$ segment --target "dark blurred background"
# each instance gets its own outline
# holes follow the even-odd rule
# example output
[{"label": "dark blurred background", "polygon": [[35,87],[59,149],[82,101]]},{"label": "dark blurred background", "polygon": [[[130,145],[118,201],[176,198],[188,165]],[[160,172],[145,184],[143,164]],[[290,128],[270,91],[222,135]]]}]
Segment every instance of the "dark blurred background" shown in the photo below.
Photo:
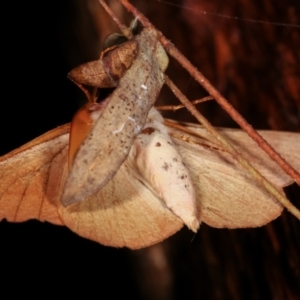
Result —
[{"label": "dark blurred background", "polygon": [[[11,296],[38,294],[37,285],[48,294],[67,292],[70,296],[83,292],[86,298],[107,298],[120,297],[134,299],[300,299],[300,222],[285,211],[280,218],[263,228],[239,230],[219,230],[203,225],[195,237],[186,228],[162,243],[149,248],[135,251],[105,247],[77,236],[65,228],[33,221],[20,224],[0,222],[1,285],[2,293],[12,281],[16,288],[8,290]],[[180,6],[172,6],[156,1],[132,1],[208,78],[255,128],[293,131],[300,132],[300,2],[291,0],[269,1],[250,0],[202,1],[193,0],[171,1]],[[23,1],[15,0],[2,2],[2,64],[1,135],[0,156],[57,126],[69,122],[77,108],[85,101],[84,96],[77,87],[66,78],[67,73],[76,65],[99,58],[103,38],[117,28],[95,0]],[[191,100],[207,95],[176,62],[172,61],[167,72]],[[211,100],[198,108],[217,126],[237,127],[235,123]],[[298,26],[276,26],[270,23],[256,23],[225,18],[209,14],[204,15],[200,11],[279,23],[298,24]],[[132,17],[125,12],[117,1],[108,2],[121,19],[128,24]],[[286,191],[299,208],[299,189],[293,186]],[[170,92],[164,88],[159,103],[172,103]],[[183,111],[167,116],[191,121],[188,113]],[[299,151],[299,145],[295,145],[290,151]]]}]

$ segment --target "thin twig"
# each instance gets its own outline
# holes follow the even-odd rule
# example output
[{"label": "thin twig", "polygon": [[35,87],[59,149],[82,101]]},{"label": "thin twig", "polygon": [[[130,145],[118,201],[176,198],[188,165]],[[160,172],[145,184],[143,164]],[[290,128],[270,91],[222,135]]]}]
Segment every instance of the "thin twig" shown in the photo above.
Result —
[{"label": "thin twig", "polygon": [[131,39],[133,38],[132,30],[127,27],[128,26],[123,25],[120,21],[108,6],[104,0],[99,0],[99,1],[102,6],[106,11],[109,15],[114,21],[120,29],[122,33],[126,38]]},{"label": "thin twig", "polygon": [[[272,146],[263,139],[261,135],[255,131],[251,125],[246,122],[246,121],[233,107],[212,85],[191,63],[160,31],[160,41],[165,48],[168,53],[172,56],[189,72],[191,76],[203,86],[208,92],[220,105],[240,126],[269,156],[275,162],[300,186],[300,174],[293,168],[274,150]],[[140,12],[126,0],[119,0],[125,8],[129,11],[136,17],[137,17],[144,27],[150,27],[156,29],[150,21]]]},{"label": "thin twig", "polygon": [[[168,110],[168,111],[172,110],[174,112],[180,109],[185,108],[185,106],[183,105],[166,105],[164,106],[155,106],[156,109],[161,111],[164,110]],[[207,96],[200,99],[195,100],[191,102],[194,105],[205,102],[210,100],[214,100],[214,98],[210,96]]]}]

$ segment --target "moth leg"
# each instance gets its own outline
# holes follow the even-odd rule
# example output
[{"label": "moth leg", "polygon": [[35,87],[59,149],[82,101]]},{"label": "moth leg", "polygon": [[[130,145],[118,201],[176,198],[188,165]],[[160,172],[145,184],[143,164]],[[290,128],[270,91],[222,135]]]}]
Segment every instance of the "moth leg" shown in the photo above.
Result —
[{"label": "moth leg", "polygon": [[97,87],[92,87],[92,90],[90,90],[82,84],[75,81],[73,81],[84,93],[86,96],[89,103],[96,103],[98,98],[99,90]]}]

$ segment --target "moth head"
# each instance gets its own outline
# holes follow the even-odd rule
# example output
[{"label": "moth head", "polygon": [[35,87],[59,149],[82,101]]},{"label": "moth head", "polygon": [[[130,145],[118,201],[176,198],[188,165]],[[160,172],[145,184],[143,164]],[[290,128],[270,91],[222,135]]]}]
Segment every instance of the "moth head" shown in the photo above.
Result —
[{"label": "moth head", "polygon": [[[87,86],[99,88],[105,88],[116,87],[120,78],[124,76],[125,72],[129,69],[137,55],[138,49],[138,45],[134,38],[130,39],[120,34],[114,33],[105,38],[103,50],[101,54],[100,59],[83,64],[75,68],[68,74],[68,78],[75,82],[80,86]],[[138,30],[138,23],[136,18],[131,24],[128,30],[132,37]]]},{"label": "moth head", "polygon": [[[125,35],[117,33],[111,33],[113,34],[109,34],[105,39],[103,45],[103,51],[104,51],[109,48],[113,48],[126,42],[128,39]],[[139,30],[139,23],[137,18],[134,18],[131,22],[128,29],[129,29],[130,35],[134,36],[138,34]]]}]

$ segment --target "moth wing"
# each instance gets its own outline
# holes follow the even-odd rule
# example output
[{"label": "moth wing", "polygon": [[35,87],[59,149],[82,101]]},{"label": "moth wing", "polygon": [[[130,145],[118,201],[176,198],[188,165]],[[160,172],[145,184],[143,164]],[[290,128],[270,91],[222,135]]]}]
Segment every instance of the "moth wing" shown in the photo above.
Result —
[{"label": "moth wing", "polygon": [[[284,187],[293,183],[293,179],[288,175],[261,149],[257,145],[246,133],[241,130],[220,128],[219,130],[220,134],[224,135],[239,151],[245,158],[250,160],[255,168],[261,172],[261,174],[274,184],[280,187]],[[293,149],[297,149],[297,145],[300,145],[300,134],[298,133],[262,130],[258,131],[267,142],[293,166],[296,170],[300,170],[300,152]]]},{"label": "moth wing", "polygon": [[[213,227],[221,228],[225,227],[232,228],[254,227],[263,225],[278,217],[283,209],[281,205],[261,186],[227,153],[219,146],[216,145],[205,129],[198,126],[190,126],[189,129],[197,133],[198,137],[189,136],[171,128],[170,130],[171,136],[177,136],[174,140],[185,162],[191,173],[201,208],[202,221]],[[291,182],[288,176],[265,154],[258,147],[246,134],[239,130],[220,129],[221,133],[227,137],[250,162],[251,164],[269,180],[278,187],[283,187]],[[300,169],[300,154],[291,150],[293,145],[300,143],[300,135],[290,133],[265,131],[261,133],[266,139],[281,154],[297,169]]]},{"label": "moth wing", "polygon": [[[249,160],[254,167],[264,176],[275,185],[282,187],[290,185],[294,181],[261,149],[258,146],[244,131],[238,129],[218,128],[218,132],[229,140],[232,145],[248,160]],[[298,133],[274,131],[262,130],[257,131],[268,141],[275,150],[285,158],[287,162],[291,164],[296,170],[300,170],[300,153],[297,149],[297,145],[300,145],[300,134]],[[213,148],[217,147],[224,151],[221,146],[216,145],[216,141],[206,129],[196,124],[187,123],[186,128],[202,138],[196,142],[207,144]],[[177,137],[178,135],[179,131],[177,131]]]},{"label": "moth wing", "polygon": [[69,134],[68,136],[69,126],[64,125],[45,134],[0,158],[0,220],[5,218],[11,222],[21,222],[30,219],[37,219],[41,221],[47,221],[56,224],[63,225],[58,213],[55,200],[59,196],[57,187],[60,183],[61,178],[59,174],[60,166],[64,157],[64,153],[67,149]]},{"label": "moth wing", "polygon": [[67,158],[68,154],[69,128],[68,124],[47,133],[18,149],[0,158],[0,220],[5,218],[11,222],[20,222],[32,219],[36,219],[61,225],[65,225],[80,236],[91,239],[105,245],[117,247],[141,248],[154,244],[168,237],[183,227],[183,222],[167,208],[162,203],[155,195],[138,180],[133,169],[125,162],[112,180],[100,191],[84,201],[65,208],[61,203],[62,192],[68,172]]}]

